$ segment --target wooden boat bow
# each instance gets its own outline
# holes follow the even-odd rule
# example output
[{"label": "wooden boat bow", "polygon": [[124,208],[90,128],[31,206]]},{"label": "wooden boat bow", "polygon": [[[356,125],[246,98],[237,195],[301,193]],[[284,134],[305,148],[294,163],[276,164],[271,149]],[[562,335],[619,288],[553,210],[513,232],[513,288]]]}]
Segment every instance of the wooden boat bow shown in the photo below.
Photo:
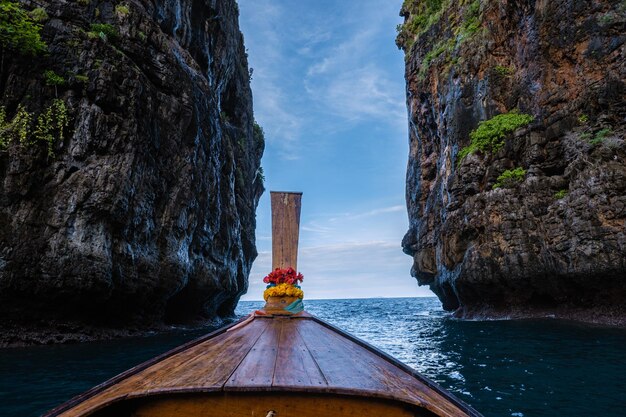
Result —
[{"label": "wooden boat bow", "polygon": [[[272,300],[270,296],[264,310],[189,343],[136,367],[73,399],[48,413],[44,417],[190,417],[217,415],[226,417],[255,416],[295,417],[402,416],[480,417],[480,414],[410,368],[359,339],[305,312],[282,307],[286,300]],[[296,268],[301,193],[272,193],[274,268]]]},{"label": "wooden boat bow", "polygon": [[[296,404],[317,409],[322,404],[333,404],[325,415],[352,415],[338,413],[339,408],[352,409],[360,415],[443,416],[447,417],[476,416],[480,414],[406,366],[364,342],[307,313],[291,316],[258,316],[246,325],[229,331],[236,323],[174,350],[132,369],[53,410],[45,417],[114,416],[200,416],[203,409],[221,410],[216,415],[264,415],[273,410],[277,417],[292,415],[303,416],[303,409],[294,414]],[[227,404],[238,404],[233,409],[234,414],[229,413]]]}]

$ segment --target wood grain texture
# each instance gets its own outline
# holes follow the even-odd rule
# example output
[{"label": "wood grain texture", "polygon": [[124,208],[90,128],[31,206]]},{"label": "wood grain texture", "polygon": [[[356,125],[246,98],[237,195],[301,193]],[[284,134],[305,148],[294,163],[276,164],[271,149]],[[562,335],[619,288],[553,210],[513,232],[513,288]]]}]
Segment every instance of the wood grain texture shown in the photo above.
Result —
[{"label": "wood grain texture", "polygon": [[434,385],[430,386],[385,354],[302,311],[295,316],[259,316],[244,326],[220,333],[209,339],[204,340],[124,377],[101,389],[64,411],[52,412],[47,416],[82,417],[120,400],[145,397],[145,404],[161,401],[155,395],[169,395],[173,393],[206,393],[193,398],[228,396],[242,394],[258,394],[262,391],[271,396],[276,393],[304,396],[336,395],[381,401],[394,401],[404,407],[416,407],[424,410],[425,415],[452,417],[481,415],[446,394]]},{"label": "wood grain texture", "polygon": [[292,267],[297,271],[297,260],[299,233],[300,218],[302,193],[280,192],[271,192],[272,228],[272,269]]},{"label": "wood grain texture", "polygon": [[276,388],[296,386],[305,388],[310,387],[314,389],[320,387],[328,387],[328,382],[306,346],[298,331],[299,323],[293,320],[288,321],[283,321],[278,343],[277,366],[274,372],[272,386]]},{"label": "wood grain texture", "polygon": [[226,332],[157,363],[105,389],[68,410],[51,416],[75,417],[87,415],[118,399],[138,397],[154,393],[180,390],[185,391],[201,390],[207,392],[221,390],[226,380],[236,368],[266,329],[267,323],[255,320],[238,331]]},{"label": "wood grain texture", "polygon": [[209,416],[232,417],[252,416],[265,417],[270,410],[275,411],[275,417],[376,417],[384,416],[405,417],[432,416],[410,406],[373,399],[358,399],[351,397],[339,396],[265,393],[265,394],[250,393],[240,394],[225,396],[208,396],[201,398],[186,396],[165,398],[140,407],[132,413],[132,417],[188,417]]},{"label": "wood grain texture", "polygon": [[387,397],[386,393],[393,393],[393,398],[398,398],[413,404],[419,404],[439,415],[453,415],[457,407],[450,403],[436,391],[431,389],[410,375],[403,372],[398,372],[398,368],[392,364],[382,359],[374,353],[354,343],[329,329],[320,327],[318,323],[309,321],[303,323],[298,327],[311,353],[329,381],[329,385],[340,387],[350,390],[355,389],[369,391],[371,395]]},{"label": "wood grain texture", "polygon": [[276,366],[278,343],[277,343],[281,329],[282,320],[262,320],[266,326],[265,331],[230,377],[224,387],[232,389],[244,389],[252,387],[268,387],[272,385],[273,374]]}]

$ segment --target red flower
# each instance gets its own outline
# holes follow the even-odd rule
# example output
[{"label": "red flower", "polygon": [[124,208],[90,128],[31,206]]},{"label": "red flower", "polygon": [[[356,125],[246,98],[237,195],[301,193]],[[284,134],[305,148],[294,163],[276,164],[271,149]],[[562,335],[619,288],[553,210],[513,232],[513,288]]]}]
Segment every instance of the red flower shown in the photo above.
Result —
[{"label": "red flower", "polygon": [[286,283],[292,285],[296,284],[303,281],[303,275],[300,273],[298,273],[291,267],[283,269],[277,268],[262,279],[264,283],[272,283],[277,285],[282,283]]}]

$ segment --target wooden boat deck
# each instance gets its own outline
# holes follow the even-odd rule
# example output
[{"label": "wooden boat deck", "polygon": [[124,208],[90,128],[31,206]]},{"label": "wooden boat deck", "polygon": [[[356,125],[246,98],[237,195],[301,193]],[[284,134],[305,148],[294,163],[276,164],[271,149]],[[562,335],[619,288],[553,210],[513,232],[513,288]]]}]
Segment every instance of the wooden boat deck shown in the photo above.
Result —
[{"label": "wooden boat deck", "polygon": [[88,415],[111,404],[127,399],[169,394],[220,392],[274,392],[324,394],[335,394],[392,400],[426,409],[439,416],[481,416],[479,414],[399,362],[359,340],[304,312],[294,316],[258,316],[245,326],[224,328],[136,367],[91,390],[50,412],[47,416],[75,417]]}]

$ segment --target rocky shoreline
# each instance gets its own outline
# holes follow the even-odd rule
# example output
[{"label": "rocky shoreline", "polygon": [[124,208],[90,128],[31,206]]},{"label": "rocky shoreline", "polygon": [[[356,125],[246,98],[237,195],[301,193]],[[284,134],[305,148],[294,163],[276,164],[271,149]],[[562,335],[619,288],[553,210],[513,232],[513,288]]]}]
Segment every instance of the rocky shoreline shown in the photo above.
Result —
[{"label": "rocky shoreline", "polygon": [[[233,316],[225,318],[218,318],[208,321],[199,319],[194,322],[183,325],[171,325],[161,324],[148,327],[142,326],[111,327],[86,326],[82,323],[52,322],[35,324],[31,323],[27,326],[9,322],[0,324],[0,348],[15,348],[42,345],[67,344],[102,341],[128,337],[145,337],[164,333],[180,331],[199,331],[203,329],[209,330],[226,325],[237,318]],[[487,306],[477,309],[459,309],[451,313],[452,317],[462,320],[473,321],[547,319],[565,320],[584,325],[590,325],[626,329],[626,310],[619,307],[606,307],[591,309],[587,309],[575,307],[561,307],[557,309],[526,308],[520,307],[505,309],[499,309]]]},{"label": "rocky shoreline", "polygon": [[460,309],[451,314],[457,319],[477,321],[490,320],[514,320],[537,319],[556,319],[569,321],[587,325],[595,325],[601,327],[610,327],[626,329],[626,310],[618,308],[601,308],[587,309],[572,307],[570,308],[564,307],[556,309],[524,308],[515,308],[503,310],[495,309],[488,307],[484,307],[480,309],[466,310]]},{"label": "rocky shoreline", "polygon": [[221,318],[216,318],[212,320],[198,320],[180,325],[155,324],[150,326],[142,325],[133,325],[109,327],[86,325],[80,322],[67,322],[57,321],[21,324],[17,322],[9,322],[0,324],[0,348],[15,348],[42,345],[69,344],[103,341],[131,337],[146,337],[166,333],[181,331],[199,331],[206,328],[207,332],[236,320],[235,316]]}]

